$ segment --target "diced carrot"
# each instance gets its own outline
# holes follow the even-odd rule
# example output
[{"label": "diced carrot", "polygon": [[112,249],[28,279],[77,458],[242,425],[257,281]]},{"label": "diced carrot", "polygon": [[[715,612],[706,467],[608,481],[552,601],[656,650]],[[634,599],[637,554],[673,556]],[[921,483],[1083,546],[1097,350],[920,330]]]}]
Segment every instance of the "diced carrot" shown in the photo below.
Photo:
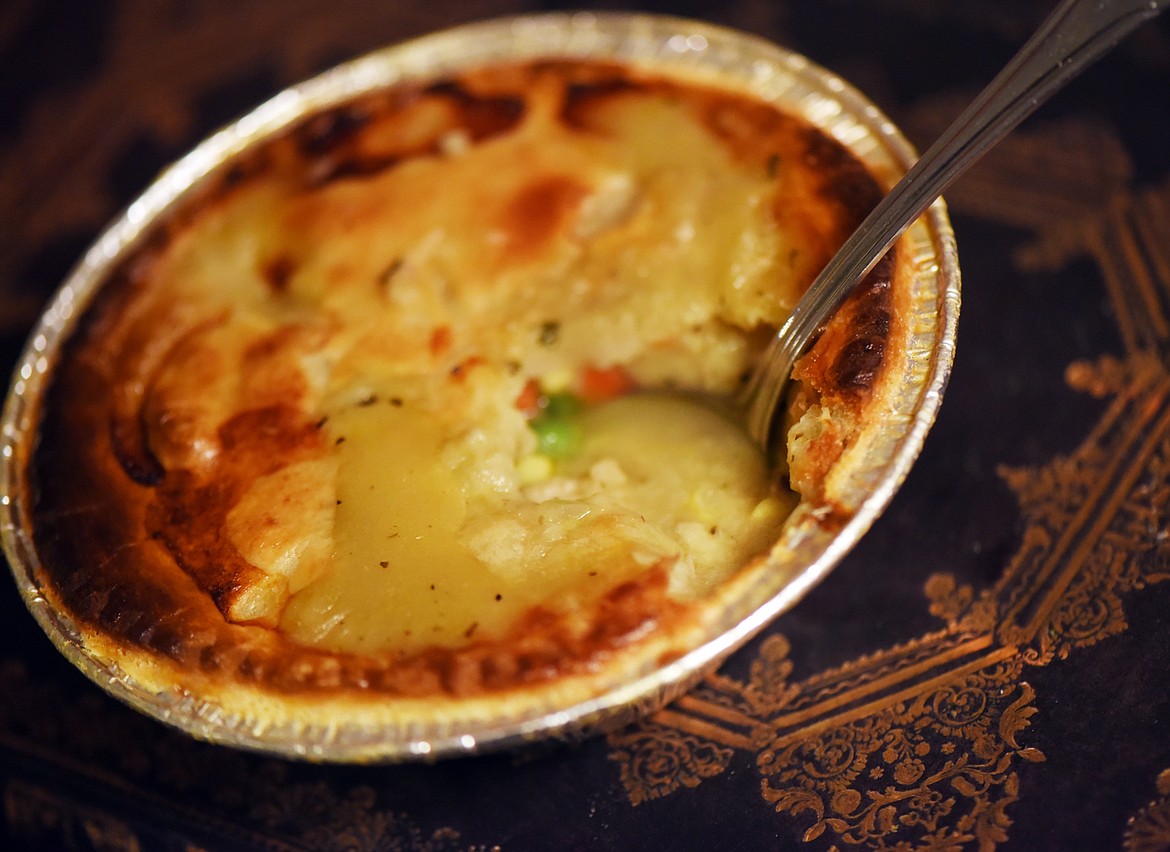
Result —
[{"label": "diced carrot", "polygon": [[515,407],[528,417],[533,417],[540,411],[540,405],[541,391],[539,385],[535,379],[530,379],[515,400]]},{"label": "diced carrot", "polygon": [[581,372],[581,396],[587,403],[596,404],[629,393],[637,387],[635,380],[621,365],[615,365],[607,368],[585,367]]},{"label": "diced carrot", "polygon": [[432,354],[437,356],[440,355],[449,349],[452,341],[451,329],[447,326],[442,326],[434,329],[430,338],[429,347]]}]

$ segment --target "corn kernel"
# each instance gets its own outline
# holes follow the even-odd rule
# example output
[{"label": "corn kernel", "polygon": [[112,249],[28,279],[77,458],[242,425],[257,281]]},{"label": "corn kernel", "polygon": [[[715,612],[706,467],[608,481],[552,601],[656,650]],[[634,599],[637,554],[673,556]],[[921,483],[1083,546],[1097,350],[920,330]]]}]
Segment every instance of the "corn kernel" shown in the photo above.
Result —
[{"label": "corn kernel", "polygon": [[517,464],[517,472],[523,485],[529,485],[546,480],[553,474],[553,461],[547,456],[540,453],[534,453],[521,458]]},{"label": "corn kernel", "polygon": [[548,394],[561,393],[570,390],[573,383],[574,377],[572,370],[565,368],[559,368],[553,370],[541,377],[539,383],[542,391]]}]

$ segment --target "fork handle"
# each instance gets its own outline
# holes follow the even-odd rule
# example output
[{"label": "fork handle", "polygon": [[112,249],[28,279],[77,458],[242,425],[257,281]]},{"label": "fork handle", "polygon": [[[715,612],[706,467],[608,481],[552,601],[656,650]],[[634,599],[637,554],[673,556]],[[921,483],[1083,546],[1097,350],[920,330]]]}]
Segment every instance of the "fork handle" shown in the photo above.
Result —
[{"label": "fork handle", "polygon": [[774,414],[793,364],[838,306],[900,236],[960,174],[1084,68],[1115,46],[1128,33],[1169,6],[1170,0],[1063,0],[1024,46],[879,203],[821,271],[772,341],[747,387],[746,426],[761,447],[768,448]]}]

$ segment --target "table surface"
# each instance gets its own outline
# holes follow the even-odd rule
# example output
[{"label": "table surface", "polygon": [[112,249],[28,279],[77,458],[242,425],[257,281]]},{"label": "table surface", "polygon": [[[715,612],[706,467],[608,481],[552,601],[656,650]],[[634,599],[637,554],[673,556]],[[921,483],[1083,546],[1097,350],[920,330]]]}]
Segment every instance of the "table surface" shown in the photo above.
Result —
[{"label": "table surface", "polygon": [[[905,486],[867,537],[821,585],[686,697],[637,725],[580,743],[425,765],[378,767],[312,766],[246,754],[190,740],[110,700],[59,656],[24,609],[12,583],[0,583],[0,847],[26,849],[392,849],[396,850],[857,848],[1170,849],[1170,283],[1170,18],[1146,26],[1046,106],[948,193],[965,280],[957,360],[940,416]],[[355,54],[462,21],[555,8],[555,3],[492,0],[374,3],[361,0],[90,0],[6,0],[0,7],[0,351],[6,375],[42,305],[100,228],[164,166],[213,130],[285,86]],[[728,0],[721,2],[645,2],[642,9],[699,18],[752,31],[804,53],[858,85],[920,146],[931,141],[1047,13],[1049,0]]]}]

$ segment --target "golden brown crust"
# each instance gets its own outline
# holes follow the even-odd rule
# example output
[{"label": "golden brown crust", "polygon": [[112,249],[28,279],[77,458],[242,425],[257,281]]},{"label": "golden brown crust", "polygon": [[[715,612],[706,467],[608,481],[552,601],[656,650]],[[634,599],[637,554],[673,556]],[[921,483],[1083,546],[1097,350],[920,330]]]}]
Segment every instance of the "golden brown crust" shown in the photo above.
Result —
[{"label": "golden brown crust", "polygon": [[[301,404],[310,392],[303,371],[289,368],[291,353],[312,351],[316,326],[292,323],[248,341],[238,353],[215,333],[232,306],[193,306],[170,294],[154,275],[160,259],[189,236],[191,222],[209,220],[242,188],[273,180],[302,200],[326,186],[360,182],[421,159],[441,156],[446,147],[481,143],[514,130],[533,106],[529,91],[551,85],[559,90],[559,122],[576,133],[605,134],[598,117],[613,100],[648,93],[681,100],[734,157],[787,187],[770,210],[777,226],[801,248],[783,261],[802,288],[881,193],[873,178],[842,146],[793,118],[748,97],[663,79],[604,64],[543,63],[473,72],[449,81],[371,96],[306,121],[284,136],[245,155],[166,223],[110,279],[65,347],[43,404],[40,441],[28,475],[36,497],[32,523],[47,590],[79,623],[130,653],[158,655],[208,678],[224,677],[278,692],[366,691],[405,696],[462,696],[509,689],[587,670],[654,629],[688,617],[688,605],[671,600],[661,566],[611,588],[580,609],[534,606],[504,636],[477,637],[472,623],[463,647],[363,654],[308,648],[267,624],[230,621],[233,601],[259,574],[224,531],[230,514],[252,481],[298,462],[326,457],[332,448],[321,418]],[[876,387],[891,326],[891,262],[878,267],[802,363],[797,377],[825,404],[856,412]],[[494,224],[500,235],[483,261],[508,266],[540,258],[589,190],[572,172],[539,172],[501,208]],[[285,247],[260,261],[256,277],[275,309],[294,311],[293,285],[305,259]],[[448,327],[420,330],[431,358],[458,356]],[[207,389],[196,405],[173,403],[174,381]],[[818,471],[832,464],[848,434],[818,447]],[[357,196],[353,207],[328,212],[358,219],[378,212]],[[402,262],[389,257],[373,286],[388,288]],[[289,214],[289,223],[323,214],[308,203]],[[457,380],[472,362],[463,358],[452,371]],[[200,424],[218,423],[211,441]]]}]

